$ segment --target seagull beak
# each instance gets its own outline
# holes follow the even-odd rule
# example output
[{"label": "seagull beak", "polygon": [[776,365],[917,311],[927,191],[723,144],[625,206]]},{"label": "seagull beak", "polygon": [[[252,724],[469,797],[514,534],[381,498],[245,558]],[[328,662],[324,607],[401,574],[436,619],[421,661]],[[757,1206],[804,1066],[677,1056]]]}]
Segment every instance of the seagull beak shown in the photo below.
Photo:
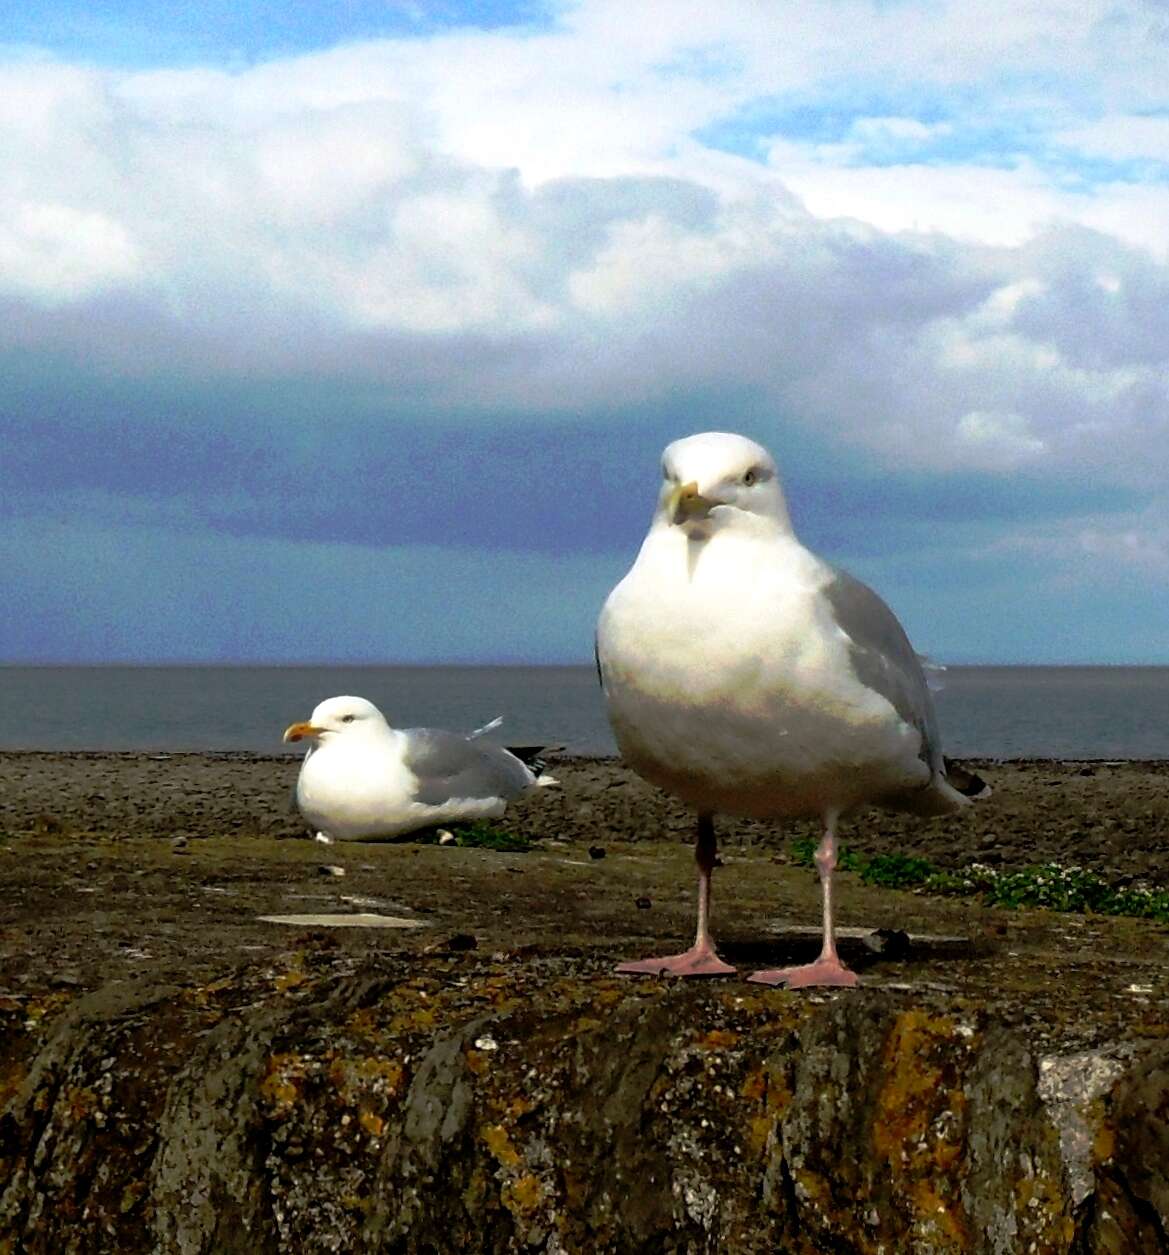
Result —
[{"label": "seagull beak", "polygon": [[299,722],[291,725],[285,730],[282,738],[284,742],[297,742],[304,738],[312,738],[321,734],[325,729],[316,726],[308,722]]},{"label": "seagull beak", "polygon": [[703,497],[699,492],[697,481],[693,481],[675,487],[670,494],[667,504],[668,513],[671,523],[679,524],[697,517],[704,517],[715,503]]}]

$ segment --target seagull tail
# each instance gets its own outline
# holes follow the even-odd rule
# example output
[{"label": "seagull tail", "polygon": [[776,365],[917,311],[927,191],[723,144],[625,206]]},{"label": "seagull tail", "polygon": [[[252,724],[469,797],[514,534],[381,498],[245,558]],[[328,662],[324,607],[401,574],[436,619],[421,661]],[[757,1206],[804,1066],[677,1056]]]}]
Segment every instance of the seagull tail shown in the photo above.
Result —
[{"label": "seagull tail", "polygon": [[541,771],[536,777],[535,782],[536,787],[560,787],[561,783],[559,779],[547,773]]},{"label": "seagull tail", "polygon": [[936,771],[927,785],[901,794],[885,803],[892,809],[927,817],[933,817],[954,814],[961,811],[974,802],[990,795],[992,791],[989,785],[977,775],[950,759],[943,759],[945,771]]},{"label": "seagull tail", "polygon": [[564,745],[555,746],[507,746],[508,752],[521,761],[533,775],[535,785],[542,787],[559,786],[560,780],[544,772],[547,756],[564,751]]},{"label": "seagull tail", "polygon": [[972,801],[992,796],[992,790],[989,784],[975,773],[950,758],[944,758],[944,764],[947,782],[958,792]]}]

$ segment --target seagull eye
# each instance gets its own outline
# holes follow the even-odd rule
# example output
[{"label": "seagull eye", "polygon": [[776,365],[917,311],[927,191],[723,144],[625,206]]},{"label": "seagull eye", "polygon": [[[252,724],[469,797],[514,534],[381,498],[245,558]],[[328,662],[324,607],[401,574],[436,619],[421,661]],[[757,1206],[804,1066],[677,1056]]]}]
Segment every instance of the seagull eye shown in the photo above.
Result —
[{"label": "seagull eye", "polygon": [[758,472],[754,469],[750,469],[744,474],[742,482],[746,487],[752,487],[757,481],[758,477]]},{"label": "seagull eye", "polygon": [[356,716],[352,714],[348,714],[342,717],[341,722],[346,723],[350,723],[355,720]]}]

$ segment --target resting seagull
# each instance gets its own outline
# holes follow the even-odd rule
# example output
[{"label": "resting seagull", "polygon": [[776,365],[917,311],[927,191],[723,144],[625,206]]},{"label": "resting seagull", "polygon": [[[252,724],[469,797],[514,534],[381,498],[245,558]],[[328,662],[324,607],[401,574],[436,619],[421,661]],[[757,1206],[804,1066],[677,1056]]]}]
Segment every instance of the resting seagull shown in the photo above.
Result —
[{"label": "resting seagull", "polygon": [[[737,434],[707,433],[676,441],[664,450],[659,504],[638,558],[603,606],[597,630],[597,661],[611,724],[621,752],[638,774],[686,801],[697,810],[698,921],[695,945],[684,953],[621,964],[618,972],[720,975],[735,971],[718,957],[708,926],[711,874],[716,861],[714,813],[767,818],[817,817],[824,827],[816,858],[823,898],[823,945],[819,959],[805,966],[755,972],[750,979],[771,985],[854,985],[857,977],[838,958],[834,937],[832,893],[837,821],[842,814],[867,804],[929,816],[959,811],[971,800],[948,781],[933,707],[921,664],[896,617],[872,589],[803,548],[793,533],[774,461],[763,447]],[[982,781],[972,778],[970,794],[986,791]]]},{"label": "resting seagull", "polygon": [[502,817],[508,804],[532,788],[557,783],[552,776],[534,774],[524,762],[506,749],[447,731],[427,728],[393,729],[375,705],[358,696],[337,696],[319,703],[307,722],[294,723],[284,731],[284,742],[316,739],[303,761],[296,788],[297,804],[309,826],[320,838],[347,841],[373,841],[391,839],[438,824]]}]

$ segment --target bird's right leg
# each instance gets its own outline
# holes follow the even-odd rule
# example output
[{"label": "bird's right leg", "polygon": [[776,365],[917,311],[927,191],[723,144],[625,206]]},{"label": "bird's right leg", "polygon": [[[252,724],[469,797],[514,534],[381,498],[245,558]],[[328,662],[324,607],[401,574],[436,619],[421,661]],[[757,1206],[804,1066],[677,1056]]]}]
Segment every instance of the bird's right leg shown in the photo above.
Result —
[{"label": "bird's right leg", "polygon": [[833,875],[837,864],[835,836],[838,813],[834,811],[825,814],[823,836],[815,856],[822,892],[823,935],[821,956],[812,963],[796,967],[756,971],[748,977],[749,981],[771,985],[785,985],[791,989],[813,986],[838,987],[853,987],[859,982],[856,974],[841,963],[836,949],[833,896]]},{"label": "bird's right leg", "polygon": [[698,816],[695,856],[698,872],[697,926],[695,943],[690,949],[682,953],[620,964],[615,971],[624,974],[663,974],[686,977],[733,975],[737,969],[719,959],[709,929],[711,878],[716,862],[717,847],[712,816],[702,814]]}]

